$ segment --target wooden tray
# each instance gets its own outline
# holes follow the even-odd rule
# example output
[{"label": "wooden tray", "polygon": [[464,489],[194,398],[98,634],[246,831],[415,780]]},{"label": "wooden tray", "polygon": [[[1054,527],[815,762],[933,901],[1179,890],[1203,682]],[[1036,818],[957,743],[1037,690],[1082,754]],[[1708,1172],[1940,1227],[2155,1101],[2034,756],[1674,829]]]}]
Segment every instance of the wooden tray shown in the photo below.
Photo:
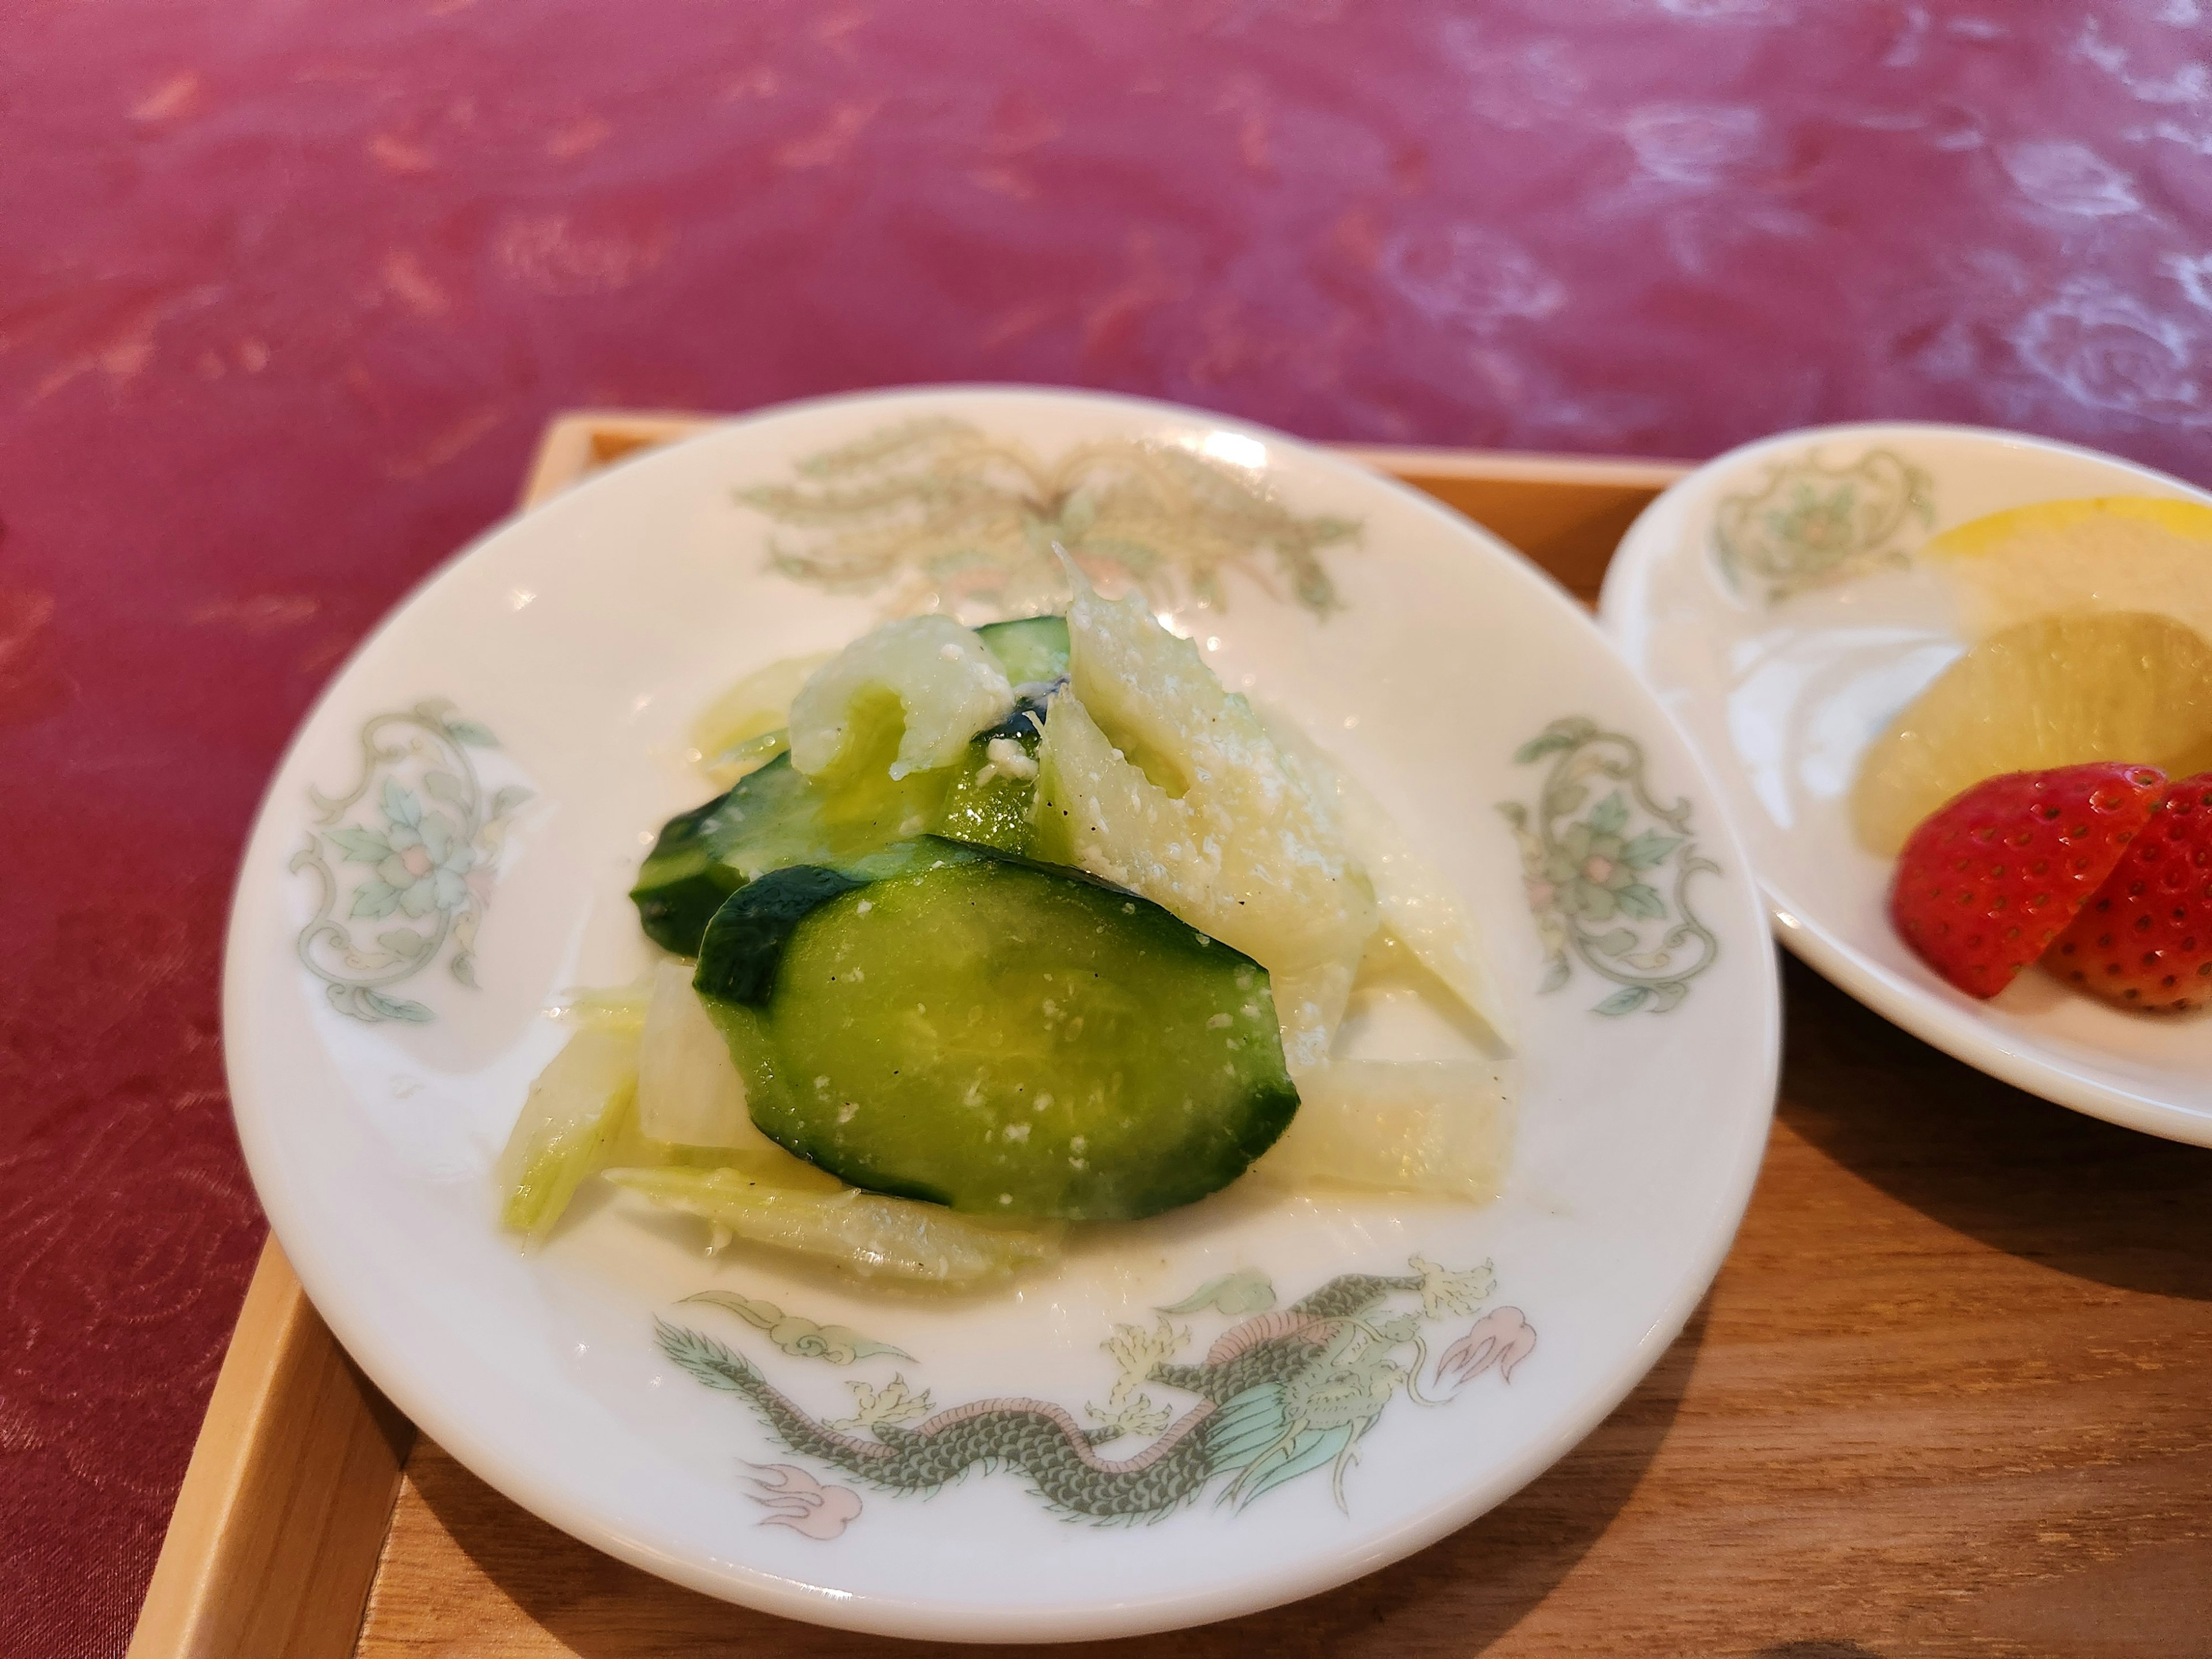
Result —
[{"label": "wooden tray", "polygon": [[[1753,1206],[1713,1291],[1650,1376],[1583,1445],[1506,1505],[1413,1559],[1309,1601],[1235,1622],[1120,1644],[1132,1654],[1755,1655],[1766,1659],[1863,1659],[1910,1654],[2212,1656],[2212,1156],[2077,1116],[2002,1086],[1905,1036],[1793,963],[1786,969],[1788,1038],[1780,1112]],[[566,1537],[487,1488],[398,1416],[337,1348],[271,1240],[247,1295],[130,1650],[132,1659],[397,1659],[397,1656],[857,1655],[884,1643],[785,1621],[678,1589]],[[1444,451],[1350,451],[1487,525],[1589,600],[1621,532],[1680,466]],[[620,456],[695,429],[698,416],[579,413],[550,424],[521,500],[532,505]]]}]

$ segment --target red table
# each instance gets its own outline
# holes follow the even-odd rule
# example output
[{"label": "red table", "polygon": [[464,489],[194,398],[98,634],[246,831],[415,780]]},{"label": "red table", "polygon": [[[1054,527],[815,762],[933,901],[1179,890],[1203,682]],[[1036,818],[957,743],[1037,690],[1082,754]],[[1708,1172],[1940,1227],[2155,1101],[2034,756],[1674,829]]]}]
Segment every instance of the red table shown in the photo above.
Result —
[{"label": "red table", "polygon": [[230,872],[263,781],[308,701],[352,644],[417,577],[501,512],[545,414],[576,404],[727,408],[880,382],[983,379],[1085,383],[1206,404],[1323,439],[1698,455],[1784,425],[1909,415],[2020,427],[2093,444],[2212,483],[2212,23],[2202,0],[2138,0],[2129,9],[1716,0],[1356,7],[1334,0],[881,0],[880,3],[436,0],[351,9],[249,0],[18,0],[0,21],[0,1652],[113,1654],[125,1640],[262,1230],[227,1121],[217,1035],[217,963]]}]

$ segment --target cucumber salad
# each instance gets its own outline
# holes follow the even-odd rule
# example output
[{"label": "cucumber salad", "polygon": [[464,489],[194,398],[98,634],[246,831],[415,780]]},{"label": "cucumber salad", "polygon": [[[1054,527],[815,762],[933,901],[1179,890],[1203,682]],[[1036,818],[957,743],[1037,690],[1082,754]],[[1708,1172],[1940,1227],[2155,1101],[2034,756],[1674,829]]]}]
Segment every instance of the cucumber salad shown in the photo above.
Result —
[{"label": "cucumber salad", "polygon": [[1380,986],[1419,997],[1498,1051],[1495,1012],[1463,906],[1367,793],[1297,731],[1222,685],[1195,645],[1161,627],[1139,595],[1106,600],[1070,568],[1076,592],[1066,613],[969,628],[937,614],[884,623],[832,656],[782,662],[743,680],[702,718],[694,738],[720,794],[663,827],[631,891],[644,934],[666,956],[637,984],[575,998],[567,1044],[535,1081],[498,1167],[504,1225],[541,1242],[589,1178],[700,1219],[710,1250],[739,1243],[803,1254],[863,1277],[960,1288],[1051,1261],[1072,1225],[1129,1222],[1200,1200],[1239,1180],[1358,1188],[1480,1203],[1498,1190],[1511,1138],[1510,1107],[1492,1060],[1351,1060],[1334,1052],[1354,996]]}]

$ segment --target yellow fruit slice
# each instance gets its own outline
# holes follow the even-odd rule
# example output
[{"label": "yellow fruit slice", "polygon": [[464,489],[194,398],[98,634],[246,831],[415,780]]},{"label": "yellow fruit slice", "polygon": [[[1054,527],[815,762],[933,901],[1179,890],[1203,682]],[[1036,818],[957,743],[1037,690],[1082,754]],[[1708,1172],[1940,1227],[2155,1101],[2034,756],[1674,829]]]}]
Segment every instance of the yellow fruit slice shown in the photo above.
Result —
[{"label": "yellow fruit slice", "polygon": [[1919,552],[1922,565],[1943,575],[1954,590],[1968,637],[1982,638],[2039,616],[2070,611],[2140,611],[2167,615],[2212,639],[2212,506],[2166,497],[2114,496],[2045,502],[1986,515],[1933,537]]},{"label": "yellow fruit slice", "polygon": [[2212,767],[2212,644],[2170,617],[2137,612],[2076,612],[2044,617],[2006,629],[1975,645],[1899,716],[1863,758],[1850,803],[1855,834],[1869,852],[1893,857],[1921,820],[1961,791],[1991,775],[2099,761],[2133,762],[2158,766],[2176,778]]}]

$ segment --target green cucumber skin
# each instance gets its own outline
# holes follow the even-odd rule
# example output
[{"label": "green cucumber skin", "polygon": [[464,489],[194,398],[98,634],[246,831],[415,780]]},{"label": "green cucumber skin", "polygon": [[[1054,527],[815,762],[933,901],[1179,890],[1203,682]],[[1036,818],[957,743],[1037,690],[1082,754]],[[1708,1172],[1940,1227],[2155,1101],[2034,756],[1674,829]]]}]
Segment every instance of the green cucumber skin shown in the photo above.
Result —
[{"label": "green cucumber skin", "polygon": [[1066,622],[1063,617],[1047,616],[986,624],[974,629],[981,641],[999,661],[1012,684],[1018,686],[1054,682],[1066,678],[1071,647]]},{"label": "green cucumber skin", "polygon": [[1069,873],[972,853],[830,896],[799,919],[784,939],[766,1002],[743,1006],[714,994],[724,939],[720,916],[702,965],[702,989],[751,1086],[748,1103],[757,1125],[789,1150],[856,1186],[1001,1217],[1129,1220],[1192,1202],[1233,1182],[1285,1129],[1297,1109],[1265,969],[1145,901]]},{"label": "green cucumber skin", "polygon": [[1036,780],[1012,776],[994,766],[988,754],[991,740],[1005,736],[1018,744],[1033,762],[1042,744],[1036,726],[1025,715],[1032,706],[1025,704],[1009,722],[972,740],[931,829],[933,834],[957,842],[1026,858],[1036,851],[1031,816]]},{"label": "green cucumber skin", "polygon": [[631,894],[647,938],[677,955],[696,957],[708,922],[730,896],[770,870],[809,864],[843,866],[929,827],[960,769],[952,766],[892,780],[888,771],[901,728],[869,734],[870,750],[837,778],[823,783],[798,772],[786,753],[738,781],[726,794],[669,821],[645,860]]},{"label": "green cucumber skin", "polygon": [[768,872],[747,884],[717,911],[702,934],[693,984],[701,995],[754,1009],[769,1003],[783,951],[799,922],[825,902],[866,884],[858,878],[823,866],[799,866]]},{"label": "green cucumber skin", "polygon": [[799,830],[799,846],[788,849],[805,858],[815,786],[791,766],[787,754],[741,780],[727,793],[667,822],[641,866],[630,896],[638,908],[641,928],[654,943],[680,956],[696,956],[706,927],[725,900],[764,867],[768,841],[793,839],[775,834],[779,828]]},{"label": "green cucumber skin", "polygon": [[703,998],[752,1008],[763,1008],[769,1002],[782,954],[799,923],[830,900],[875,882],[900,878],[981,856],[977,852],[959,844],[926,836],[894,843],[840,867],[815,865],[792,866],[762,873],[724,902],[702,933],[692,984]]}]

